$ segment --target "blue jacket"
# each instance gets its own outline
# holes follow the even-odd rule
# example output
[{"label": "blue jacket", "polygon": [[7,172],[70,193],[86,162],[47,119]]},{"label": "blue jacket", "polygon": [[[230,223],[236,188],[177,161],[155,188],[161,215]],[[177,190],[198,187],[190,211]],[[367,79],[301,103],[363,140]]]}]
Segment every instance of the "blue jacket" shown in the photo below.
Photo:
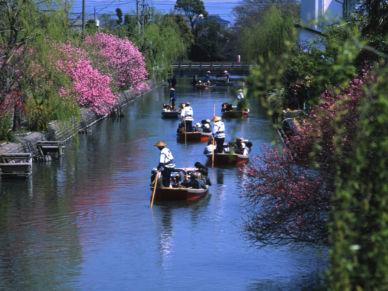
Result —
[{"label": "blue jacket", "polygon": [[176,92],[175,91],[170,93],[170,98],[173,98],[173,100],[177,101]]},{"label": "blue jacket", "polygon": [[210,80],[211,75],[212,74],[208,73],[204,76],[206,77],[206,82]]}]

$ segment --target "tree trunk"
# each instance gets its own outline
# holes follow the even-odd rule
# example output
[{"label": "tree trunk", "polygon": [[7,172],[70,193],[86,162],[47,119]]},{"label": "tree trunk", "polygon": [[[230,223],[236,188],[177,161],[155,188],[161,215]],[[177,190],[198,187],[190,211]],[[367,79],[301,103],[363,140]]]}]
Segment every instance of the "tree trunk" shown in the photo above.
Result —
[{"label": "tree trunk", "polygon": [[16,131],[21,130],[21,126],[22,112],[22,107],[15,105],[14,110],[13,128],[13,131]]}]

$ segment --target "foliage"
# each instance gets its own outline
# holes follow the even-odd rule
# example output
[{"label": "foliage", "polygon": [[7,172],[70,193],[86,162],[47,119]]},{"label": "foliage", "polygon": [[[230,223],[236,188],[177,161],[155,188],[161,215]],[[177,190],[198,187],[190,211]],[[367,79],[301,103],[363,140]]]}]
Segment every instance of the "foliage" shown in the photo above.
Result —
[{"label": "foliage", "polygon": [[205,9],[204,2],[200,0],[177,0],[175,5],[174,8],[179,11],[185,13],[189,20],[191,25],[191,29],[194,30],[194,27],[195,23],[198,19],[199,15],[203,14],[203,17],[207,17],[208,13]]},{"label": "foliage", "polygon": [[275,4],[282,11],[291,14],[295,19],[299,19],[300,17],[301,4],[300,1],[292,0],[243,0],[236,5],[233,9],[233,14],[235,17],[235,27],[247,27],[251,28],[263,20],[263,15]]},{"label": "foliage", "polygon": [[243,55],[245,59],[258,63],[260,55],[267,59],[269,52],[277,56],[281,55],[287,47],[283,44],[287,41],[293,41],[295,32],[293,26],[294,19],[290,14],[283,12],[274,4],[269,10],[265,12],[261,21],[257,23],[251,28],[247,27],[242,30],[242,39],[245,41],[241,43]]},{"label": "foliage", "polygon": [[99,32],[93,35],[87,35],[84,42],[85,47],[89,53],[95,56],[97,64],[105,63],[108,68],[117,73],[116,85],[120,88],[124,86],[129,85],[139,91],[147,86],[144,82],[148,74],[145,68],[144,58],[135,45],[127,39],[121,39],[114,35],[101,32]]},{"label": "foliage", "polygon": [[[346,166],[338,173],[336,182],[338,186],[332,201],[336,204],[333,213],[333,221],[329,224],[330,234],[330,240],[333,246],[331,253],[330,290],[388,290],[386,277],[388,262],[388,249],[386,243],[388,238],[387,225],[388,221],[387,212],[388,199],[386,195],[388,187],[387,180],[387,170],[388,162],[387,158],[388,138],[387,125],[388,109],[387,105],[388,75],[387,64],[383,62],[370,74],[374,82],[365,88],[362,105],[359,109],[361,114],[354,142],[351,146],[351,153],[344,161]],[[348,148],[339,148],[344,152]]]},{"label": "foliage", "polygon": [[194,61],[217,61],[222,60],[221,49],[224,43],[224,35],[223,37],[220,24],[213,20],[208,20],[198,23],[194,29],[195,43],[192,47],[190,53],[190,59]]},{"label": "foliage", "polygon": [[0,110],[0,141],[2,141],[7,140],[7,136],[11,126],[11,120],[12,116],[10,113],[2,112]]},{"label": "foliage", "polygon": [[254,164],[246,170],[242,169],[245,179],[243,195],[246,219],[244,225],[245,234],[257,247],[289,245],[296,243],[300,244],[327,243],[328,231],[326,227],[328,213],[330,209],[330,201],[333,185],[328,179],[327,173],[312,172],[300,166],[293,157],[293,152],[285,148],[281,154],[277,149],[266,148],[266,152],[261,156],[254,158]]},{"label": "foliage", "polygon": [[[87,51],[75,47],[70,43],[64,44],[59,42],[56,47],[57,49],[57,53],[61,55],[61,59],[57,64],[58,70],[64,73],[69,77],[73,84],[74,90],[76,94],[75,98],[80,106],[89,108],[99,114],[103,114],[108,113],[112,106],[116,104],[117,97],[112,92],[110,88],[111,78],[100,73],[97,69],[93,68],[92,64],[87,55]],[[60,91],[60,95],[65,98],[71,98],[73,92],[66,88],[64,88]]]},{"label": "foliage", "polygon": [[28,109],[27,114],[27,124],[29,129],[31,130],[38,131],[42,130],[44,131],[48,129],[48,124],[51,120],[51,116],[50,107],[45,104],[38,105],[36,104],[35,99],[30,99],[27,103],[26,105],[26,109]]},{"label": "foliage", "polygon": [[366,16],[366,21],[362,25],[363,34],[365,35],[382,34],[386,34],[388,30],[388,4],[386,0],[364,0],[358,9],[358,13],[363,16]]},{"label": "foliage", "polygon": [[275,89],[271,92],[269,92],[268,97],[268,108],[273,112],[272,114],[276,113],[280,115],[285,106],[286,100],[285,95],[286,91],[283,87],[282,89]]}]

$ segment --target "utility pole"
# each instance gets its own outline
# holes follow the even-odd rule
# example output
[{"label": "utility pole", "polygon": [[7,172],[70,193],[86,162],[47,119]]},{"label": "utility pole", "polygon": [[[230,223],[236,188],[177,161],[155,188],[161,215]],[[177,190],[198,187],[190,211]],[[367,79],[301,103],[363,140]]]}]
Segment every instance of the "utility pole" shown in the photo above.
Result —
[{"label": "utility pole", "polygon": [[136,0],[136,5],[137,21],[138,31],[138,35],[140,35],[140,22],[139,7],[139,0]]},{"label": "utility pole", "polygon": [[85,29],[85,0],[82,0],[82,31],[86,30]]},{"label": "utility pole", "polygon": [[144,34],[145,20],[145,14],[144,10],[145,4],[145,0],[143,0],[143,10],[142,14],[143,18],[143,26],[142,24],[143,28],[143,34],[142,32],[143,36],[143,40],[144,38]]}]

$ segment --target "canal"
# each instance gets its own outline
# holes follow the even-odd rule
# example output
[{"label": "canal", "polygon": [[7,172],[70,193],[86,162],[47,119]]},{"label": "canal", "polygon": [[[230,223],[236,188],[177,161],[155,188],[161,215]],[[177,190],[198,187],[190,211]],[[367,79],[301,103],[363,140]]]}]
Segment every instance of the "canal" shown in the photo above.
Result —
[{"label": "canal", "polygon": [[[50,163],[34,163],[33,177],[26,181],[2,181],[0,197],[0,290],[309,290],[316,285],[316,277],[325,263],[316,249],[293,250],[288,248],[256,250],[242,235],[240,226],[242,222],[240,188],[242,183],[239,171],[232,167],[209,169],[209,175],[213,185],[208,196],[195,203],[157,203],[150,209],[150,190],[149,185],[152,168],[158,165],[159,150],[152,145],[161,140],[173,152],[175,164],[180,167],[191,167],[198,161],[205,164],[207,158],[203,155],[204,143],[177,143],[176,131],[179,120],[161,120],[162,103],[170,100],[168,87],[159,87],[124,108],[124,119],[107,119],[92,127],[92,133],[79,135],[78,143],[74,140],[66,144],[66,154],[59,160],[55,157]],[[235,96],[234,89],[226,87],[214,87],[209,91],[200,91],[193,89],[189,77],[178,78],[176,88],[178,103],[190,101],[194,110],[194,123],[213,117],[214,103],[218,114],[222,103]],[[270,144],[274,136],[264,110],[254,100],[249,119],[226,120],[227,141],[238,136],[253,141],[252,154],[260,154],[264,143]]]}]

